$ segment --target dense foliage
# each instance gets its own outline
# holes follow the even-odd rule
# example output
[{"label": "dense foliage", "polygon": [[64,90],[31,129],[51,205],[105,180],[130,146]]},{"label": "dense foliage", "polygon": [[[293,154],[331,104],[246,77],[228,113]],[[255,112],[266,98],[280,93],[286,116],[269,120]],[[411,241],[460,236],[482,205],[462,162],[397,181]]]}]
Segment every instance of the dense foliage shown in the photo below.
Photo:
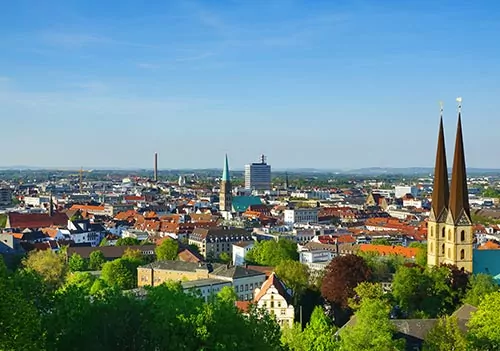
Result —
[{"label": "dense foliage", "polygon": [[298,259],[297,244],[290,240],[286,239],[281,239],[277,241],[273,240],[266,240],[256,243],[254,247],[248,252],[245,258],[247,262],[259,265],[268,266],[278,266],[282,261],[291,260],[297,261]]},{"label": "dense foliage", "polygon": [[159,245],[155,248],[155,252],[157,260],[161,261],[166,260],[173,260],[177,259],[179,247],[177,240],[170,239],[166,239],[168,240],[165,240]]},{"label": "dense foliage", "polygon": [[232,301],[220,297],[206,304],[203,299],[184,293],[179,284],[166,284],[150,289],[143,299],[113,288],[101,290],[90,298],[88,288],[94,278],[88,273],[72,273],[62,287],[55,290],[51,281],[42,280],[34,271],[21,270],[14,273],[8,271],[0,260],[0,296],[2,300],[0,307],[0,350],[7,350],[158,350],[281,350],[280,329],[276,322],[264,312],[252,309],[247,316],[240,313]]},{"label": "dense foliage", "polygon": [[326,268],[325,276],[324,276],[321,289],[322,295],[326,300],[342,307],[347,307],[349,298],[354,297],[354,289],[359,283],[370,280],[371,272],[365,261],[362,257],[354,255],[336,256]]}]

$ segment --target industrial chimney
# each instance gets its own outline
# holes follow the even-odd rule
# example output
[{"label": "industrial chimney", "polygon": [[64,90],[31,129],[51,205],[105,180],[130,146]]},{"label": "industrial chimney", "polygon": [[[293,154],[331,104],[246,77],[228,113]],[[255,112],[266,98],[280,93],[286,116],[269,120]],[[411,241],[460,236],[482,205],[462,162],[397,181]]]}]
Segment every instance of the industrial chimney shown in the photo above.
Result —
[{"label": "industrial chimney", "polygon": [[157,182],[158,180],[158,153],[155,153],[154,156],[154,181]]}]

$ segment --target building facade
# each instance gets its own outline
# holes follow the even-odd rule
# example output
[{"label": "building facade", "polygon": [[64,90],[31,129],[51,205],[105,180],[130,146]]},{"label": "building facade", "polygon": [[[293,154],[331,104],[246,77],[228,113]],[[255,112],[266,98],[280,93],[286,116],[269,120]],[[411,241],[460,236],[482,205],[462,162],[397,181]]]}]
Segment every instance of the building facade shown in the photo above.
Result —
[{"label": "building facade", "polygon": [[418,189],[414,186],[395,186],[395,198],[403,198],[406,194],[410,194],[415,198],[417,197],[418,193]]},{"label": "building facade", "polygon": [[464,150],[461,117],[459,111],[454,155],[451,185],[449,186],[443,123],[441,117],[439,132],[431,210],[428,225],[428,266],[436,266],[443,264],[452,264],[469,272],[473,272],[473,245],[474,233],[470,211]]},{"label": "building facade", "polygon": [[314,224],[318,223],[318,219],[319,209],[317,208],[298,208],[296,209],[288,209],[284,211],[284,223],[288,225],[299,224]]},{"label": "building facade", "polygon": [[264,155],[261,155],[261,161],[258,163],[254,163],[245,165],[245,188],[250,190],[254,190],[261,191],[271,190],[271,166],[266,163],[266,159]]},{"label": "building facade", "polygon": [[272,273],[270,277],[265,281],[261,288],[255,289],[255,297],[254,301],[258,307],[267,310],[270,315],[275,317],[279,325],[283,327],[286,326],[291,327],[293,326],[295,314],[294,307],[291,303],[291,292],[287,290],[287,289],[283,282],[273,273]]},{"label": "building facade", "polygon": [[0,206],[10,206],[12,203],[12,193],[11,189],[6,187],[2,187],[1,189],[0,187]]},{"label": "building facade", "polygon": [[243,242],[244,241],[233,244],[232,253],[232,260],[233,264],[238,265],[244,265],[245,263],[245,259],[246,255],[254,246],[254,242],[252,241],[247,241]]},{"label": "building facade", "polygon": [[240,228],[217,227],[215,228],[197,228],[189,235],[188,244],[193,244],[198,246],[201,255],[206,259],[217,259],[222,253],[226,253],[232,258],[232,254],[233,244],[243,241],[251,241],[253,236],[245,230]]}]

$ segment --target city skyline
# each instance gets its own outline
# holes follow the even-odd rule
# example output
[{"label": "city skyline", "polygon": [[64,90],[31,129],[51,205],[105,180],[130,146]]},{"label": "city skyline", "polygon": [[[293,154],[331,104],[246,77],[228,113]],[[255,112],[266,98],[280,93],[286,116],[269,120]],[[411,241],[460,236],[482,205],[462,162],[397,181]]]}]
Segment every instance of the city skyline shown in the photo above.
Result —
[{"label": "city skyline", "polygon": [[428,1],[404,5],[394,1],[383,1],[376,4],[318,1],[311,7],[302,1],[251,2],[225,1],[210,3],[191,1],[153,2],[146,6],[138,2],[74,2],[54,1],[42,4],[21,1],[10,4],[0,16],[0,32],[4,54],[0,58],[0,111],[5,132],[0,141],[0,147],[4,152],[0,167],[20,165],[47,168],[152,168],[151,156],[159,152],[159,169],[218,169],[225,152],[236,170],[256,160],[260,153],[266,154],[273,169],[307,168],[326,169],[352,169],[370,167],[431,167],[439,116],[438,100],[444,101],[445,131],[453,130],[457,117],[455,97],[464,96],[463,118],[467,163],[472,168],[500,168],[495,149],[500,119],[495,104],[499,91],[495,77],[500,73],[499,50],[492,44],[500,32],[500,24],[495,21],[500,5],[491,1],[473,4],[461,1],[436,3]]}]

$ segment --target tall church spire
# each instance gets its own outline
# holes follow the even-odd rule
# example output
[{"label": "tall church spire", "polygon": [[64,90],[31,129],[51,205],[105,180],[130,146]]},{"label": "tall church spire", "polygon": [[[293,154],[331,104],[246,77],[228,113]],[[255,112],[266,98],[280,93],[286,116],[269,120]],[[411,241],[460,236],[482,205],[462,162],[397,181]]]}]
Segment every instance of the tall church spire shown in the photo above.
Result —
[{"label": "tall church spire", "polygon": [[223,170],[222,181],[226,181],[226,182],[230,181],[230,175],[229,173],[228,158],[226,153],[225,158],[225,162]]},{"label": "tall church spire", "polygon": [[449,188],[448,173],[445,142],[444,135],[443,119],[442,114],[443,109],[441,105],[441,112],[436,159],[434,177],[434,181],[432,199],[432,208],[431,215],[436,222],[441,218],[447,207],[449,200]]},{"label": "tall church spire", "polygon": [[449,206],[449,210],[454,224],[458,224],[463,214],[467,215],[467,219],[470,223],[471,217],[469,203],[467,181],[466,167],[464,150],[461,117],[461,99],[457,99],[459,102],[459,107],[457,131],[456,137],[454,158],[453,165]]}]

